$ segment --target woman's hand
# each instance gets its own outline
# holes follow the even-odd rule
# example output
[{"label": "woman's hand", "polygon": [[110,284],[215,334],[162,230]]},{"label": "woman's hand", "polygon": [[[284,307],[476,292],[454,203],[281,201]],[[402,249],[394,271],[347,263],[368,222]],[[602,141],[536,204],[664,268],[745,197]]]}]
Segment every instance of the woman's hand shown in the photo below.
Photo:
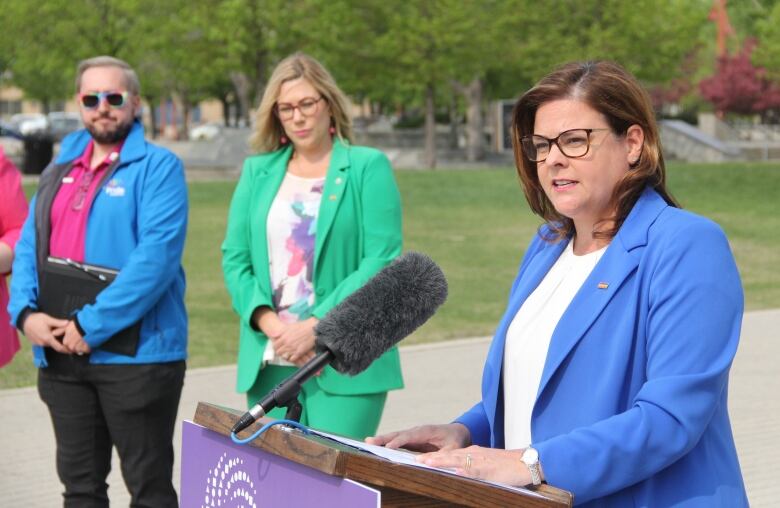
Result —
[{"label": "woman's hand", "polygon": [[259,307],[254,312],[252,318],[257,328],[261,331],[273,341],[275,339],[279,337],[287,326],[270,307]]},{"label": "woman's hand", "polygon": [[465,426],[459,423],[452,424],[419,426],[407,430],[366,438],[367,443],[394,449],[403,448],[413,451],[428,452],[433,452],[441,450],[454,450],[468,446],[471,441],[470,432]]},{"label": "woman's hand", "polygon": [[509,450],[488,448],[477,446],[468,447],[455,450],[444,450],[423,454],[417,457],[417,461],[432,467],[454,469],[458,475],[516,486],[525,486],[533,483],[527,466],[521,460],[523,450]]},{"label": "woman's hand", "polygon": [[313,358],[315,354],[314,349],[315,340],[314,327],[319,320],[313,316],[303,321],[288,324],[280,335],[273,340],[274,349],[278,355],[296,365],[301,366]]}]

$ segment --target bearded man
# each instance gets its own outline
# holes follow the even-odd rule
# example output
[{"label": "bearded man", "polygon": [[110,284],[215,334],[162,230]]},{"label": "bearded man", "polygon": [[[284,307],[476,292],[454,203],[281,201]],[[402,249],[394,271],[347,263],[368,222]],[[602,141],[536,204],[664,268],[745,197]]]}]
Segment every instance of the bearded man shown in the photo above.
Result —
[{"label": "bearded man", "polygon": [[[85,129],[64,138],[58,158],[43,172],[17,247],[9,308],[14,323],[33,344],[33,357],[38,370],[38,392],[51,414],[57,445],[57,470],[64,487],[64,507],[109,507],[106,479],[110,470],[112,447],[117,447],[123,476],[134,507],[170,507],[179,504],[172,483],[173,450],[172,439],[183,382],[187,349],[187,318],[184,302],[185,278],[181,263],[187,223],[187,192],[182,163],[173,153],[147,142],[138,115],[141,107],[139,78],[126,62],[102,55],[79,63],[75,88]],[[81,287],[103,283],[89,302],[77,300]]]}]

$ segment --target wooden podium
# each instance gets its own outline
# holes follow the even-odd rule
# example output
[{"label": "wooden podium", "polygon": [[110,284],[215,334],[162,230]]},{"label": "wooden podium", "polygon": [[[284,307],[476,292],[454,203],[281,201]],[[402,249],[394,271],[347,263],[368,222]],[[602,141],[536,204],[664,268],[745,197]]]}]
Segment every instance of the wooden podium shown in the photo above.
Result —
[{"label": "wooden podium", "polygon": [[[396,463],[321,437],[273,427],[253,442],[239,446],[230,439],[230,430],[243,412],[200,402],[193,422],[184,422],[182,452],[181,507],[209,507],[312,506],[433,507],[456,506],[480,507],[491,506],[511,507],[570,507],[573,499],[570,493],[547,485],[531,490],[510,489],[438,471]],[[263,419],[243,432],[241,436],[248,436],[270,420]]]}]

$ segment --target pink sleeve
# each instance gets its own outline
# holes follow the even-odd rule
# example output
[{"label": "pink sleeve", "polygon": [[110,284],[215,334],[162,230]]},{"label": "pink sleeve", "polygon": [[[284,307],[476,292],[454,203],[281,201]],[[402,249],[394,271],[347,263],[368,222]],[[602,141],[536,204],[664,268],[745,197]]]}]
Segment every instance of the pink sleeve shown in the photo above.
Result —
[{"label": "pink sleeve", "polygon": [[8,245],[13,249],[19,237],[22,226],[27,216],[27,202],[21,186],[21,176],[14,164],[10,161],[0,149],[0,196],[3,196],[0,200],[0,241]]}]

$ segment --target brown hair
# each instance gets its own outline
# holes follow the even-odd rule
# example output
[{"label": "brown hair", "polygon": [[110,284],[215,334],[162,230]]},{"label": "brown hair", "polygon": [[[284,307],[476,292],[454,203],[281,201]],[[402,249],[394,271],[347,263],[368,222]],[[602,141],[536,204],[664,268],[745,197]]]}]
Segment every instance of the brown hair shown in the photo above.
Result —
[{"label": "brown hair", "polygon": [[114,67],[118,68],[123,72],[126,89],[131,95],[138,96],[140,93],[140,82],[137,74],[131,66],[124,61],[114,57],[108,56],[99,56],[83,60],[78,64],[75,81],[76,91],[77,95],[80,92],[82,76],[86,70],[96,67]]},{"label": "brown hair", "polygon": [[343,140],[352,141],[352,123],[348,113],[348,101],[344,93],[340,89],[331,75],[320,62],[310,56],[303,53],[297,52],[287,57],[276,66],[268,82],[255,117],[255,129],[250,138],[250,144],[252,148],[260,152],[269,152],[281,148],[281,138],[284,134],[283,126],[275,113],[275,106],[283,83],[304,77],[322,96],[326,100],[331,112],[333,126],[336,130],[335,134]]},{"label": "brown hair", "polygon": [[575,233],[573,221],[557,212],[540,185],[537,172],[537,164],[524,156],[521,144],[522,137],[533,134],[536,112],[543,104],[560,99],[576,99],[604,115],[614,135],[623,136],[632,125],[638,125],[643,130],[644,140],[639,159],[615,187],[612,197],[615,213],[612,217],[603,217],[601,223],[611,223],[609,227],[593,232],[596,237],[613,238],[646,186],[653,187],[670,206],[680,207],[666,188],[666,174],[658,130],[649,95],[633,76],[618,64],[607,61],[586,61],[565,64],[543,78],[531,89],[519,98],[514,108],[512,120],[512,140],[517,171],[527,200],[533,212],[540,216],[546,221],[552,232],[551,242],[560,240]]}]

